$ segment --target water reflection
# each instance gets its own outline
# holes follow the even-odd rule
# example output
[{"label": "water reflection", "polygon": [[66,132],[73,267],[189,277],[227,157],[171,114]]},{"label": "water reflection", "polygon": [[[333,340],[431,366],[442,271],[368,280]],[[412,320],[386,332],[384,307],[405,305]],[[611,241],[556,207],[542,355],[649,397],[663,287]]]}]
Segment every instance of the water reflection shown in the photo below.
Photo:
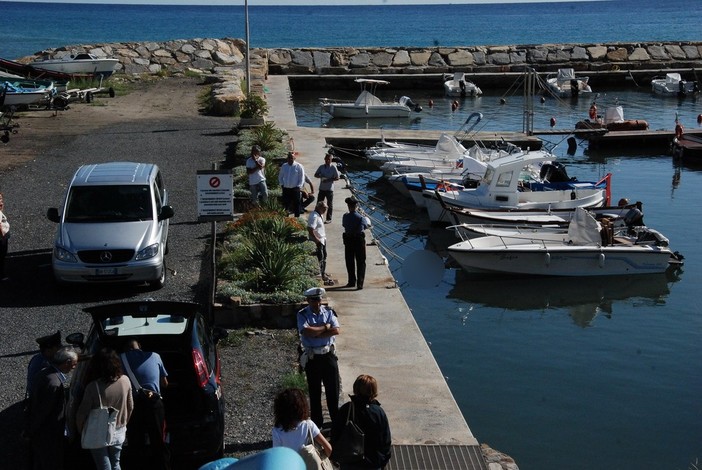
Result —
[{"label": "water reflection", "polygon": [[448,298],[510,310],[520,311],[567,308],[575,324],[584,328],[589,327],[600,314],[611,319],[617,302],[635,298],[642,299],[648,305],[664,305],[673,283],[679,280],[680,273],[672,271],[663,274],[607,277],[563,278],[525,278],[471,279],[461,271],[457,271],[455,284],[448,294]]}]

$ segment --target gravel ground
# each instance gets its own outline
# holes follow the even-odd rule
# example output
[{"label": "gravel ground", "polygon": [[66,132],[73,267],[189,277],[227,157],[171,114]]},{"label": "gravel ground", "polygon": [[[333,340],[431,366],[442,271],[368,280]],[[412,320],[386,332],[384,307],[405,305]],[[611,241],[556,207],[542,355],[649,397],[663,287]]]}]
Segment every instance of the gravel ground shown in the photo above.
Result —
[{"label": "gravel ground", "polygon": [[[0,189],[5,195],[6,213],[11,225],[10,255],[6,263],[11,280],[0,284],[0,453],[0,468],[23,468],[24,447],[19,435],[27,363],[36,350],[35,338],[60,329],[64,336],[75,331],[87,332],[90,323],[81,308],[99,303],[148,298],[206,302],[209,282],[204,265],[210,225],[198,223],[195,196],[196,172],[225,159],[235,140],[231,119],[199,114],[197,97],[203,88],[196,80],[184,78],[171,78],[136,85],[129,93],[112,98],[98,95],[92,104],[74,103],[66,112],[35,111],[18,116],[19,131],[7,144],[0,146]],[[57,287],[51,274],[50,257],[56,226],[45,218],[46,208],[58,206],[69,181],[78,166],[85,163],[120,160],[155,162],[162,168],[175,213],[170,230],[169,274],[164,289],[154,291],[142,286],[112,287],[89,286],[76,288]],[[294,332],[285,330],[245,336],[233,346],[221,349],[227,411],[225,445],[227,455],[242,455],[269,447],[272,399],[284,374],[292,370],[295,357]]]}]

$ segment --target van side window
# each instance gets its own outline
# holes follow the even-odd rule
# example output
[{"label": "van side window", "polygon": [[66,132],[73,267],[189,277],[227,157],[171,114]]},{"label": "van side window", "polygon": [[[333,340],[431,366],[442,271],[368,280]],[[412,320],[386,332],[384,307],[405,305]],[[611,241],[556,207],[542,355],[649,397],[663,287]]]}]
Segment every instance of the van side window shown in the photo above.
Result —
[{"label": "van side window", "polygon": [[162,203],[162,197],[161,193],[158,189],[157,185],[154,183],[152,190],[153,194],[154,192],[154,197],[156,209],[156,214],[160,214],[161,209],[163,204]]}]

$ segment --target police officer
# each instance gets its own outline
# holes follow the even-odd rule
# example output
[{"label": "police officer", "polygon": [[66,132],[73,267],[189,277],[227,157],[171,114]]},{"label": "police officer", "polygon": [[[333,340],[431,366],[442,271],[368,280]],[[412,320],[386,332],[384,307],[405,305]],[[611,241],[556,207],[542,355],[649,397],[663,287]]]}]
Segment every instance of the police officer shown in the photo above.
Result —
[{"label": "police officer", "polygon": [[370,227],[370,222],[368,218],[363,216],[357,212],[358,202],[354,197],[349,197],[345,199],[349,212],[343,215],[342,224],[344,228],[343,241],[345,248],[345,260],[348,277],[348,282],[345,287],[355,287],[359,290],[363,289],[366,266],[366,247],[364,230]]},{"label": "police officer", "polygon": [[321,388],[324,383],[327,406],[332,424],[335,420],[339,405],[340,382],[337,356],[335,352],[335,336],[340,333],[340,326],[336,315],[332,309],[322,304],[322,297],[326,293],[324,288],[314,287],[303,292],[309,304],[297,313],[297,324],[303,350],[300,360],[300,365],[305,370],[308,386],[312,421],[321,429],[323,422],[321,399]]},{"label": "police officer", "polygon": [[26,388],[26,398],[29,398],[33,380],[37,373],[50,365],[50,362],[53,356],[62,346],[60,330],[55,333],[35,339],[39,346],[39,352],[32,357],[28,365]]}]

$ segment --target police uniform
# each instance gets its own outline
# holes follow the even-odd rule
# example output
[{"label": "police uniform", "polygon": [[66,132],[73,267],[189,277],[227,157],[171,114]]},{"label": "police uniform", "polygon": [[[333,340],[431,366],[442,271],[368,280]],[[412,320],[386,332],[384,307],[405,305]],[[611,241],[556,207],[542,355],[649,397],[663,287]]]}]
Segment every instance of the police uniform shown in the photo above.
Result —
[{"label": "police uniform", "polygon": [[[321,401],[322,383],[324,386],[327,406],[331,420],[335,420],[339,405],[340,382],[337,357],[335,351],[335,336],[317,337],[306,336],[303,331],[308,327],[317,327],[324,326],[326,331],[339,327],[339,323],[335,313],[332,309],[320,304],[319,312],[315,313],[310,305],[297,312],[297,324],[303,350],[300,360],[300,364],[305,370],[308,385],[312,420],[320,429],[323,424],[323,417]],[[326,290],[317,287],[306,290],[304,295],[311,300],[320,300]]]}]

